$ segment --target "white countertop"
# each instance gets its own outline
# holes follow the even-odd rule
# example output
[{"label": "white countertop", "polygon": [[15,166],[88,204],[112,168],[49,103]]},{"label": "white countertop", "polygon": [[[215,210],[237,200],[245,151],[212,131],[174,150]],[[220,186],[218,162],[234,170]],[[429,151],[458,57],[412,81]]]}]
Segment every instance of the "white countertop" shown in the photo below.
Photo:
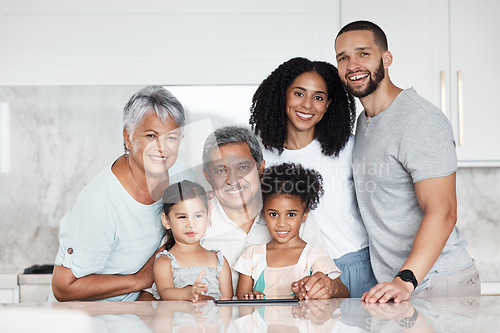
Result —
[{"label": "white countertop", "polygon": [[91,332],[170,332],[176,329],[190,332],[194,330],[208,332],[295,332],[403,332],[421,331],[432,332],[500,332],[500,296],[484,296],[476,298],[440,298],[429,300],[413,298],[409,301],[396,304],[392,302],[385,304],[367,304],[357,299],[336,299],[303,301],[295,305],[268,305],[218,306],[211,301],[198,303],[157,301],[151,302],[75,302],[31,305],[21,304],[10,304],[0,305],[0,315],[7,310],[29,320],[12,321],[13,316],[3,316],[2,325],[10,325],[21,332],[27,324],[31,330],[34,318],[39,318],[38,314],[50,315],[51,320],[45,320],[38,325],[36,332],[55,332],[57,325],[69,322],[72,315],[86,325],[91,322]]}]

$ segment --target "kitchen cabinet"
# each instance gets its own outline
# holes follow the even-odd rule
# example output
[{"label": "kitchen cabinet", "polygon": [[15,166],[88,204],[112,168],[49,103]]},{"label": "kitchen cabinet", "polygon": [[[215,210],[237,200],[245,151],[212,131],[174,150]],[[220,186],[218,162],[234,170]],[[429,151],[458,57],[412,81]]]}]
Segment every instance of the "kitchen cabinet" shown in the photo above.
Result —
[{"label": "kitchen cabinet", "polygon": [[0,274],[0,304],[5,303],[46,303],[50,292],[52,274]]},{"label": "kitchen cabinet", "polygon": [[50,291],[52,274],[20,274],[18,278],[19,288],[19,301],[22,303],[47,303]]},{"label": "kitchen cabinet", "polygon": [[5,303],[19,303],[19,291],[17,275],[15,274],[0,274],[0,304]]},{"label": "kitchen cabinet", "polygon": [[500,132],[497,128],[496,118],[500,115],[500,107],[495,98],[496,94],[500,87],[496,79],[500,76],[500,67],[493,61],[500,52],[500,46],[497,35],[500,30],[500,21],[496,17],[500,10],[500,1],[480,0],[424,0],[418,1],[384,0],[377,1],[367,0],[342,0],[341,5],[341,26],[355,20],[366,19],[378,24],[387,33],[390,50],[395,58],[390,70],[391,78],[396,85],[402,88],[415,87],[416,91],[440,108],[449,118],[455,134],[459,166],[500,166]]},{"label": "kitchen cabinet", "polygon": [[111,0],[86,2],[82,5],[72,1],[37,0],[33,1],[7,1],[9,5],[0,5],[0,85],[147,85],[151,84],[172,85],[235,85],[258,84],[282,62],[297,56],[334,61],[331,36],[339,24],[338,8],[340,0],[310,0],[306,4],[300,0],[207,1],[203,0],[178,1],[168,0],[134,1]]}]

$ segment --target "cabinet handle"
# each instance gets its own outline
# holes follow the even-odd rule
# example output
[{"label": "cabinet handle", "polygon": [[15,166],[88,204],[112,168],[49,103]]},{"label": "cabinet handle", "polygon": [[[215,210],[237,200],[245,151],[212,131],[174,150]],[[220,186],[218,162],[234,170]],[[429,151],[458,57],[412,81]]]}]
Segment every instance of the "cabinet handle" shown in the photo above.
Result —
[{"label": "cabinet handle", "polygon": [[446,95],[445,76],[445,72],[446,71],[442,70],[440,72],[440,108],[442,112],[446,115]]},{"label": "cabinet handle", "polygon": [[457,76],[458,108],[458,138],[459,146],[463,146],[464,145],[463,124],[463,115],[464,111],[463,104],[463,87],[462,70],[458,70],[460,71],[457,71]]}]

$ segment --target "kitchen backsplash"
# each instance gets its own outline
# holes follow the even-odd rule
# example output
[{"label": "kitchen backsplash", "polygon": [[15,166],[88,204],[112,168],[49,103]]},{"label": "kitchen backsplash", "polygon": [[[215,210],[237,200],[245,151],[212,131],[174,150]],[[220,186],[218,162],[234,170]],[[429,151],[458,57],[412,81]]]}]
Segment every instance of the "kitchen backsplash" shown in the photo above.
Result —
[{"label": "kitchen backsplash", "polygon": [[[80,190],[99,172],[110,165],[122,152],[122,108],[133,93],[137,92],[143,86],[76,86],[50,87],[0,87],[0,102],[8,102],[10,111],[10,170],[0,174],[0,273],[18,273],[35,264],[52,264],[58,248],[58,228],[59,220],[71,206]],[[483,281],[500,281],[500,168],[459,168],[457,176],[458,226],[468,239],[468,250],[475,259]],[[243,124],[248,118],[248,114],[242,114]],[[189,107],[187,113],[189,122]]]}]

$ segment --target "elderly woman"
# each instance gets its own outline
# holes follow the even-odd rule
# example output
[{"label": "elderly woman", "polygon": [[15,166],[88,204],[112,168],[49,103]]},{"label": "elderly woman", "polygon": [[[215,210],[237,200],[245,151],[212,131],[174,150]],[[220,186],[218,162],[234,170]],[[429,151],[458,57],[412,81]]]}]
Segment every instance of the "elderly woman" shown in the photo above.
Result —
[{"label": "elderly woman", "polygon": [[193,171],[180,172],[183,168],[177,158],[185,118],[182,104],[167,90],[158,86],[149,86],[136,93],[125,106],[123,119],[124,123],[123,133],[125,153],[87,185],[80,193],[74,205],[61,220],[59,237],[60,245],[56,258],[52,281],[53,294],[58,301],[85,300],[133,301],[137,299],[141,290],[150,287],[153,282],[152,270],[155,252],[159,247],[163,232],[160,216],[162,205],[160,200],[164,190],[169,184],[184,179],[196,180]]}]

